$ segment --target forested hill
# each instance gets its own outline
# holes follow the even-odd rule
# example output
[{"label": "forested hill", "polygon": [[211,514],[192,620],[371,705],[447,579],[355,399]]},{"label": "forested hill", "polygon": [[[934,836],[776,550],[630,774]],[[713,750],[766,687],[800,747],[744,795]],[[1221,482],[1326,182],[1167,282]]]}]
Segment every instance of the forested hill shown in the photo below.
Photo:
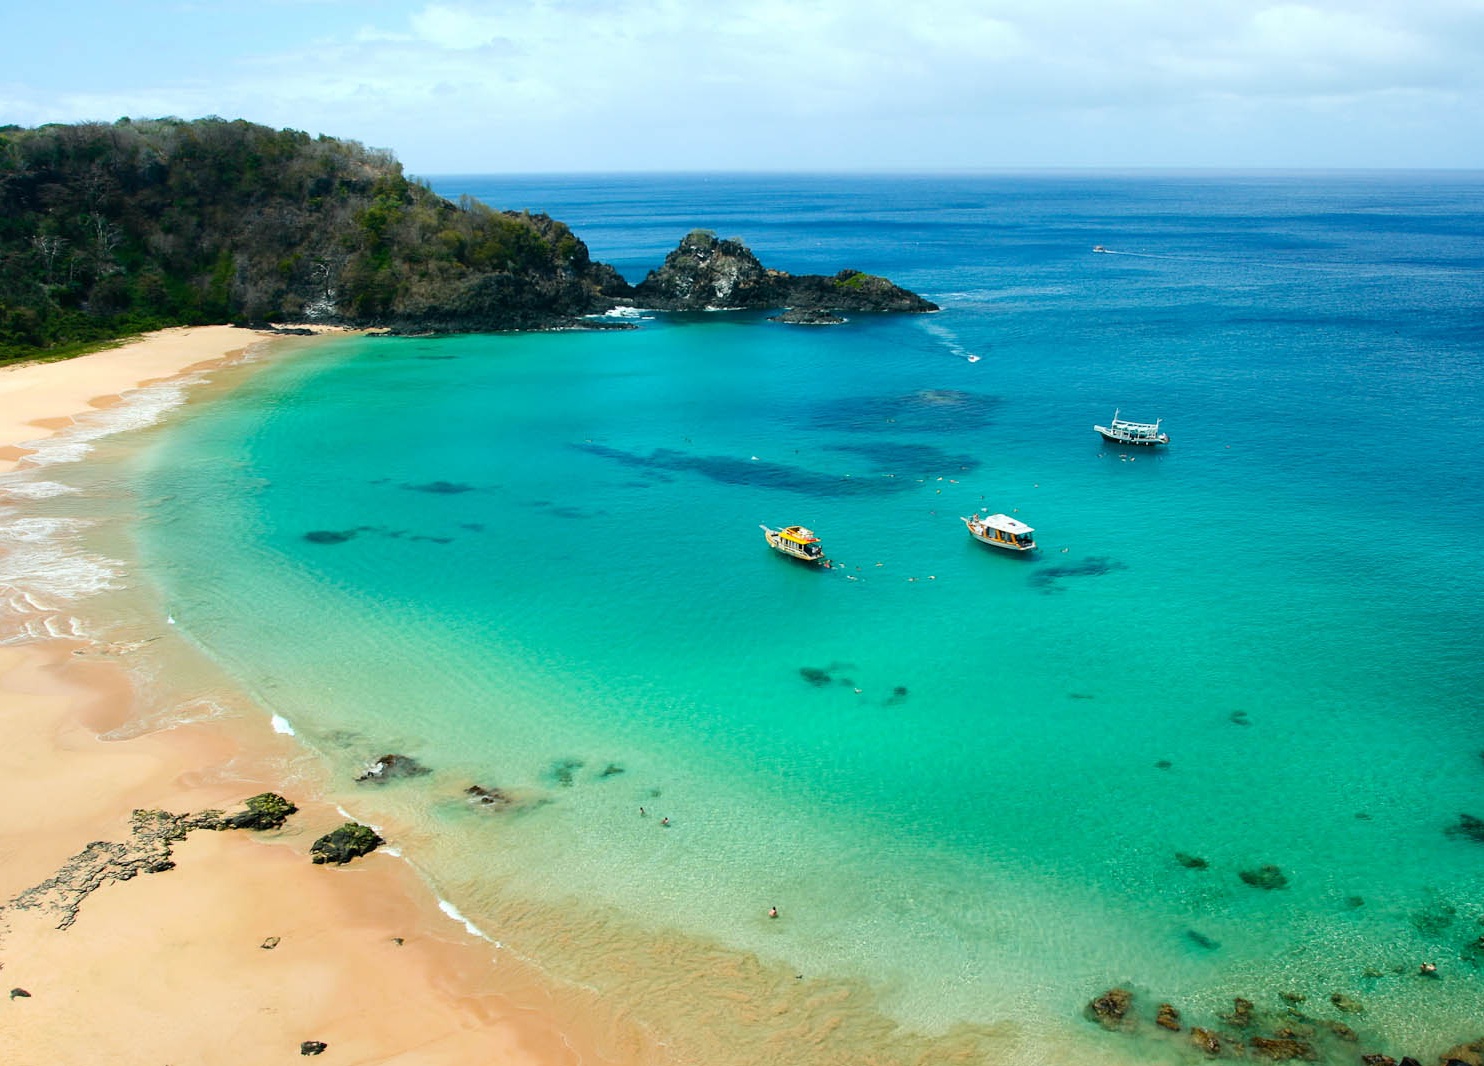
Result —
[{"label": "forested hill", "polygon": [[587,247],[563,224],[544,215],[498,212],[468,198],[454,205],[406,177],[392,154],[347,141],[215,118],[193,121],[171,119],[0,129],[0,359],[169,325],[319,321],[406,328],[475,330],[546,327],[610,307],[630,289],[611,267],[590,261]]}]

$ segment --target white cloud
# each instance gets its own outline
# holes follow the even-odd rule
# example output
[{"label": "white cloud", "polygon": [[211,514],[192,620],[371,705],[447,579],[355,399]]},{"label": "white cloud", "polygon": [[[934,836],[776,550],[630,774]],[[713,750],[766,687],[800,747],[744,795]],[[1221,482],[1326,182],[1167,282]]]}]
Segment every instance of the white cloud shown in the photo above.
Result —
[{"label": "white cloud", "polygon": [[1478,132],[1484,108],[1484,6],[1479,0],[1254,2],[1250,0],[942,0],[927,6],[892,0],[740,0],[723,6],[673,0],[385,0],[357,5],[312,5],[318,22],[297,42],[192,70],[189,53],[120,68],[109,88],[78,93],[55,62],[13,86],[20,121],[206,111],[337,133],[395,147],[410,166],[426,171],[526,164],[527,168],[827,165],[921,166],[1095,161],[1193,163],[1355,162],[1359,145],[1340,142],[1341,131],[1364,130],[1379,165],[1398,156],[1388,143],[1416,149],[1423,134],[1437,141],[1436,161],[1484,163]]}]

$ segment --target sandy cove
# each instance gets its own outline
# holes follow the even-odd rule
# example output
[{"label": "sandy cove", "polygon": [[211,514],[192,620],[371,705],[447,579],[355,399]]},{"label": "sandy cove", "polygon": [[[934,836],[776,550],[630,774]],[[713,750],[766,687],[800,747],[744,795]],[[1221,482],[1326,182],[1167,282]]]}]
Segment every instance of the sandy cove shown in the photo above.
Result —
[{"label": "sandy cove", "polygon": [[[559,987],[449,918],[408,863],[380,851],[342,868],[312,865],[308,846],[345,819],[305,778],[295,741],[272,732],[267,712],[235,715],[116,739],[104,738],[142,712],[126,669],[109,650],[70,640],[0,645],[0,902],[44,882],[93,841],[127,841],[134,809],[161,809],[178,814],[239,807],[246,797],[268,790],[282,792],[301,807],[283,829],[263,833],[197,830],[173,846],[174,868],[103,884],[83,898],[72,925],[59,930],[59,913],[50,908],[0,910],[0,1060],[6,1063],[146,1062],[243,1066],[295,1059],[303,1041],[323,1041],[325,1062],[520,1065],[662,1061],[651,1039],[618,1023],[582,990]],[[24,443],[71,425],[75,416],[113,405],[129,389],[211,366],[263,338],[239,329],[210,327],[165,331],[118,349],[63,362],[0,369],[0,470],[24,463]],[[297,758],[293,783],[280,779]]]}]

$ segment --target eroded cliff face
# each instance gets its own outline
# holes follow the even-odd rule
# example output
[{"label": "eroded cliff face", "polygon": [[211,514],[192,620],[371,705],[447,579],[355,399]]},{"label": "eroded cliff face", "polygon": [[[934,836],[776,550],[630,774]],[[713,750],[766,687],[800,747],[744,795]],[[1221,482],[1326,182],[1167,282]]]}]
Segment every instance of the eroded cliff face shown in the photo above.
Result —
[{"label": "eroded cliff face", "polygon": [[634,299],[643,306],[666,310],[759,309],[791,308],[826,311],[919,312],[938,310],[935,304],[883,278],[848,269],[833,275],[794,275],[766,268],[748,248],[737,240],[719,239],[709,231],[695,230],[687,235],[659,268],[650,272],[634,290]]}]

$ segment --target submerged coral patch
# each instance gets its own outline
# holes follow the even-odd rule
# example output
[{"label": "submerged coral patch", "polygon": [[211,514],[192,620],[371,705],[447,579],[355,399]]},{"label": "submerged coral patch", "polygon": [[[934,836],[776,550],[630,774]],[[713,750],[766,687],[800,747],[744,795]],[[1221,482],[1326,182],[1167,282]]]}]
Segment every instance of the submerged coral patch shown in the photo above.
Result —
[{"label": "submerged coral patch", "polygon": [[670,449],[657,449],[647,456],[589,442],[573,446],[591,454],[635,468],[692,473],[722,484],[781,490],[816,497],[837,497],[897,494],[916,487],[916,482],[909,478],[853,477],[849,473],[827,474],[788,464],[759,459],[692,455]]},{"label": "submerged coral patch", "polygon": [[315,530],[304,533],[303,539],[311,543],[320,544],[337,544],[344,543],[354,538],[360,530],[337,531],[333,530]]},{"label": "submerged coral patch", "polygon": [[404,484],[403,488],[412,491],[438,495],[454,495],[473,491],[475,486],[464,483],[437,480],[421,484]]},{"label": "submerged coral patch", "polygon": [[1126,564],[1112,558],[1103,556],[1090,556],[1079,562],[1039,567],[1030,574],[1028,580],[1032,587],[1047,593],[1062,591],[1061,585],[1056,584],[1068,578],[1101,576],[1116,571],[1127,569]]},{"label": "submerged coral patch", "polygon": [[547,771],[547,777],[562,787],[570,787],[574,784],[576,772],[582,768],[585,764],[583,760],[572,758],[565,758],[554,761]]},{"label": "submerged coral patch", "polygon": [[1000,400],[996,397],[970,391],[953,389],[925,389],[893,396],[853,397],[830,400],[816,409],[810,420],[817,429],[839,431],[862,431],[885,430],[896,432],[942,434],[983,429],[990,425]]}]

